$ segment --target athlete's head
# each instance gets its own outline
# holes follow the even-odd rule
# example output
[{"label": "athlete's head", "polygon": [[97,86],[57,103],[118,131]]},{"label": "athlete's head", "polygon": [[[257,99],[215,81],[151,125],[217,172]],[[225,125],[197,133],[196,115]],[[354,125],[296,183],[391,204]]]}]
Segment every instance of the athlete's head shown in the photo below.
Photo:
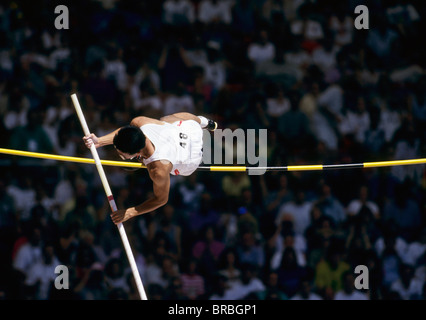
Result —
[{"label": "athlete's head", "polygon": [[130,125],[128,125],[121,128],[115,136],[113,140],[113,145],[114,143],[115,148],[124,153],[128,153],[128,154],[132,155],[141,151],[145,147],[145,143],[146,137],[138,127]]}]

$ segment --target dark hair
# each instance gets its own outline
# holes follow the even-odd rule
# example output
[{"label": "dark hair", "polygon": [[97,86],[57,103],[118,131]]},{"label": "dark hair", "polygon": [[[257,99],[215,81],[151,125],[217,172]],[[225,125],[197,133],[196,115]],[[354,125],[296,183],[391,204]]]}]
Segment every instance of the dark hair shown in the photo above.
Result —
[{"label": "dark hair", "polygon": [[145,136],[141,130],[135,126],[129,125],[121,128],[115,136],[113,140],[114,146],[119,150],[125,153],[134,154],[138,152],[145,147]]}]

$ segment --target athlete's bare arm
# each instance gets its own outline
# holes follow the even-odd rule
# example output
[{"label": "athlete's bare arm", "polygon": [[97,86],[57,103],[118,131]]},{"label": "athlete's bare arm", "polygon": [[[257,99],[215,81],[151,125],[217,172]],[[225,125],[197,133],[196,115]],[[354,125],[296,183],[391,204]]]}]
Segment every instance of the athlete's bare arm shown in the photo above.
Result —
[{"label": "athlete's bare arm", "polygon": [[126,209],[118,210],[111,214],[112,221],[117,224],[139,215],[154,211],[156,209],[166,204],[168,201],[170,185],[170,172],[173,166],[169,161],[154,161],[146,166],[153,184],[153,190],[154,196],[137,206]]},{"label": "athlete's bare arm", "polygon": [[[92,144],[95,144],[96,149],[97,148],[113,144],[113,140],[115,136],[121,128],[118,128],[112,132],[105,135],[101,137],[97,137],[94,133],[91,133],[83,138],[84,141],[87,147],[90,148]],[[139,127],[146,124],[150,123],[157,124],[164,124],[160,121],[152,118],[141,116],[137,117],[135,117],[131,122],[130,124]]]},{"label": "athlete's bare arm", "polygon": [[114,137],[118,132],[121,129],[119,128],[108,134],[101,137],[97,137],[94,133],[90,133],[89,135],[83,137],[83,140],[86,146],[86,147],[90,149],[91,145],[94,144],[96,148],[102,147],[104,146],[111,145],[113,142]]}]

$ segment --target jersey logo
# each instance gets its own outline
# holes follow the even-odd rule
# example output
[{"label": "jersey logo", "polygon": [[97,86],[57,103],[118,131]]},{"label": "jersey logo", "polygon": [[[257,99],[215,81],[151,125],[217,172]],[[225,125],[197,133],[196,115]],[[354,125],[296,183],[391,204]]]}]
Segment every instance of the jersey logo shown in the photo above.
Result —
[{"label": "jersey logo", "polygon": [[179,173],[180,173],[178,169],[175,169],[174,171],[175,175],[179,175]]}]

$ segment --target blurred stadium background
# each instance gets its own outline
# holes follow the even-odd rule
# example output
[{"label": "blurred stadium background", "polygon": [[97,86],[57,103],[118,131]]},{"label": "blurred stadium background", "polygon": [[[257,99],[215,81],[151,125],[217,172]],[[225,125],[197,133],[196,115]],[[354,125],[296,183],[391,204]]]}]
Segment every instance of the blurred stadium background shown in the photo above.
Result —
[{"label": "blurred stadium background", "polygon": [[[92,157],[82,142],[82,132],[69,96],[77,92],[91,130],[98,135],[108,133],[139,115],[158,117],[181,110],[215,118],[221,128],[268,129],[268,165],[331,164],[418,158],[425,157],[426,87],[425,60],[425,1],[288,0],[46,1],[4,1],[0,5],[0,147],[73,156]],[[317,172],[269,172],[258,177],[240,173],[199,172],[189,177],[173,177],[169,205],[124,223],[149,299],[281,299],[345,299],[414,300],[425,299],[426,205],[426,174],[424,165]],[[108,203],[94,166],[0,155],[0,298],[5,299],[139,299],[116,227],[110,220]],[[127,172],[119,168],[104,167],[119,208],[137,205],[150,196],[151,186],[146,171]],[[55,267],[61,263],[70,269],[70,290],[54,290]],[[353,270],[358,264],[369,267],[369,290],[355,290]],[[354,8],[361,4],[369,8],[369,30],[356,30]],[[66,5],[69,10],[69,29],[55,30],[56,5]],[[118,160],[113,148],[99,149],[100,158]]]}]

